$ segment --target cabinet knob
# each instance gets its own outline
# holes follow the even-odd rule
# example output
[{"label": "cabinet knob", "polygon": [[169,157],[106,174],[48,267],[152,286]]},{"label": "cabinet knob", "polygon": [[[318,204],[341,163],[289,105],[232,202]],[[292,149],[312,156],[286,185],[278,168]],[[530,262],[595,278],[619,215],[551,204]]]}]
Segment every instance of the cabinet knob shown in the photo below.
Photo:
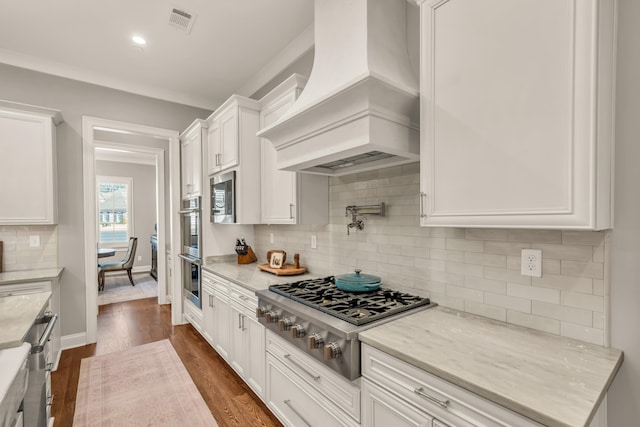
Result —
[{"label": "cabinet knob", "polygon": [[278,314],[273,311],[266,312],[265,319],[266,323],[277,323],[278,321]]},{"label": "cabinet knob", "polygon": [[338,358],[342,355],[342,352],[340,347],[339,344],[338,344],[334,342],[330,342],[324,346],[324,360],[327,361]]},{"label": "cabinet knob", "polygon": [[319,334],[315,333],[310,335],[309,335],[307,339],[308,349],[311,350],[321,347],[324,342],[324,339]]},{"label": "cabinet knob", "polygon": [[306,333],[305,329],[302,325],[298,324],[294,324],[296,325],[291,326],[290,330],[291,332],[291,337],[292,339],[305,337]]},{"label": "cabinet knob", "polygon": [[284,318],[279,320],[278,321],[278,329],[281,331],[286,331],[290,329],[291,327],[291,322],[288,318]]}]

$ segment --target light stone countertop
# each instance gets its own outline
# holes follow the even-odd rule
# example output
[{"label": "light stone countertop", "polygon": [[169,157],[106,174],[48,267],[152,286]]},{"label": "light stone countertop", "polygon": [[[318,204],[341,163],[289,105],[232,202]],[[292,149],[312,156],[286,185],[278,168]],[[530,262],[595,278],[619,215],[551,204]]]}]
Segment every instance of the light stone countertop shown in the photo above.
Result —
[{"label": "light stone countertop", "polygon": [[623,360],[622,351],[595,345],[440,307],[435,307],[390,322],[358,334],[361,341],[408,363],[548,426],[583,426],[588,424],[598,408]]},{"label": "light stone countertop", "polygon": [[12,348],[21,345],[25,336],[28,332],[37,316],[47,304],[52,294],[48,291],[19,295],[0,297],[0,349]]},{"label": "light stone countertop", "polygon": [[331,275],[312,272],[308,272],[300,275],[278,276],[258,269],[259,262],[255,262],[250,264],[237,264],[234,254],[233,261],[229,262],[229,258],[223,258],[219,261],[208,257],[203,264],[202,268],[221,277],[252,291],[256,291],[266,289],[271,285],[281,283],[287,283],[327,276]]},{"label": "light stone countertop", "polygon": [[0,273],[0,286],[9,284],[25,282],[29,282],[43,280],[50,280],[58,277],[61,275],[64,268],[58,267],[54,268],[38,269],[12,271],[4,272]]}]

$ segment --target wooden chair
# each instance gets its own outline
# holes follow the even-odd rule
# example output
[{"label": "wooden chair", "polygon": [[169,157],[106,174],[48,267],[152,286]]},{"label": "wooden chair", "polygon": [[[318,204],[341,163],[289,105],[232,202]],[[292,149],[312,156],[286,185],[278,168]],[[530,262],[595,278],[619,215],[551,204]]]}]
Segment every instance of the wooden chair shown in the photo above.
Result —
[{"label": "wooden chair", "polygon": [[104,289],[105,272],[125,270],[133,287],[135,284],[132,278],[132,272],[131,272],[135,259],[135,255],[137,247],[137,237],[131,237],[129,240],[128,250],[124,259],[120,261],[111,261],[100,263],[98,265],[98,281],[99,291]]}]

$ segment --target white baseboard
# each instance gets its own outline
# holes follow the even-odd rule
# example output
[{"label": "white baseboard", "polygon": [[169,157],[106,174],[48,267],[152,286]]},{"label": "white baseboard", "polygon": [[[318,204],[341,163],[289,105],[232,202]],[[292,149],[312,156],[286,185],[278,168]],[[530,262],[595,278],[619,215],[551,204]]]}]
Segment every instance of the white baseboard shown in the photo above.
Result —
[{"label": "white baseboard", "polygon": [[61,338],[61,350],[63,350],[82,346],[87,344],[87,340],[86,331],[81,333],[74,334],[63,336]]}]

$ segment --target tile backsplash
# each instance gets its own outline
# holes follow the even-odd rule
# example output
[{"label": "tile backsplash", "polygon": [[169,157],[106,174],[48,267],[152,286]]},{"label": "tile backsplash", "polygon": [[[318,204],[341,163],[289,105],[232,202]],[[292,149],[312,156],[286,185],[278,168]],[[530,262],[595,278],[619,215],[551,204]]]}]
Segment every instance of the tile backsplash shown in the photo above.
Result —
[{"label": "tile backsplash", "polygon": [[[58,266],[58,234],[56,225],[26,225],[24,226],[0,226],[0,239],[3,243],[3,271],[12,271],[43,268],[53,268]],[[36,248],[30,247],[30,236],[39,236],[40,242],[40,246]]]},{"label": "tile backsplash", "polygon": [[[349,273],[355,268],[380,276],[385,286],[426,296],[443,306],[551,333],[601,345],[607,344],[608,279],[607,274],[609,232],[553,230],[434,228],[419,226],[419,163],[330,178],[329,224],[312,226],[264,225],[255,227],[255,245],[260,262],[264,262],[267,249],[284,249],[289,254],[300,253],[301,263],[319,275]],[[387,210],[385,217],[364,215],[365,230],[347,232],[347,225],[352,219],[345,216],[345,206],[374,204],[386,202]],[[520,257],[522,248],[542,249],[543,258],[541,279],[520,275]],[[311,235],[317,236],[317,249],[311,249]],[[274,237],[274,244],[269,244],[271,232]]]}]

